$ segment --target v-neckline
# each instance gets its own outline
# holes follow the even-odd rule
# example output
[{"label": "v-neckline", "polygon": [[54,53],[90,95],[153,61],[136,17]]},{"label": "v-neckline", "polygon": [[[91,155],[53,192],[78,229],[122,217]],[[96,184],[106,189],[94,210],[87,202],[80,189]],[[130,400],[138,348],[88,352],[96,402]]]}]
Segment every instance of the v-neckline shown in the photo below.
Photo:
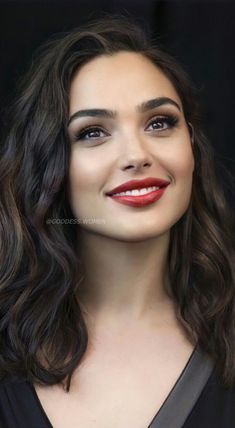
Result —
[{"label": "v-neckline", "polygon": [[197,343],[183,370],[158,411],[157,412],[150,423],[147,428],[182,428],[187,418],[198,399],[210,376],[215,367],[214,362],[210,356],[201,349],[198,342]]},{"label": "v-neckline", "polygon": [[[179,416],[179,404],[181,399],[190,396],[188,388],[190,388],[191,400],[188,404],[188,408],[194,404],[205,384],[213,368],[213,364],[210,358],[200,350],[198,343],[197,343],[192,352],[185,366],[163,403],[146,428],[160,428],[164,427],[173,428],[181,427],[183,425],[177,425],[176,420]],[[40,411],[42,417],[48,426],[45,428],[54,428],[48,417],[36,392],[36,390],[33,384],[29,382],[35,401],[36,405]],[[182,410],[179,420],[185,419],[186,408]],[[174,425],[171,424],[170,420],[174,421]],[[176,410],[176,402],[177,404],[177,413],[175,416]]]}]

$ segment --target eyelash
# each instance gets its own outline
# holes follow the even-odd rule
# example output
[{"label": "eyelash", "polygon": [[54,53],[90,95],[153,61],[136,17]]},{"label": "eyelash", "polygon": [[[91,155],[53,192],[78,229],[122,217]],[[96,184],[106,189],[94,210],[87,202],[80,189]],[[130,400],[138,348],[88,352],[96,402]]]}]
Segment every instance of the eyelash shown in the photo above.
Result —
[{"label": "eyelash", "polygon": [[[167,123],[167,128],[162,129],[158,130],[154,129],[150,132],[156,132],[160,133],[173,128],[178,125],[179,119],[174,115],[169,115],[165,116],[157,116],[151,119],[147,126],[148,127],[154,123]],[[89,132],[100,131],[105,133],[105,132],[100,126],[96,125],[91,125],[80,130],[75,136],[75,141],[87,140],[94,141],[105,137],[85,138],[85,137]]]}]

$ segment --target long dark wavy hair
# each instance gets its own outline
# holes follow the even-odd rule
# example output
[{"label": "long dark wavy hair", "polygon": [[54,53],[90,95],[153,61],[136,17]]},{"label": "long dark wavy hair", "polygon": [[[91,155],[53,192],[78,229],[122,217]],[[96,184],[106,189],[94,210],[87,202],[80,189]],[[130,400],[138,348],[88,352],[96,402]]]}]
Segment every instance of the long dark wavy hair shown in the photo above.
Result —
[{"label": "long dark wavy hair", "polygon": [[221,183],[217,175],[214,152],[202,129],[196,91],[187,75],[173,57],[160,48],[155,39],[148,35],[141,25],[126,17],[114,15],[94,20],[49,42],[37,53],[28,72],[20,82],[17,98],[7,118],[10,124],[1,146],[0,172],[0,377],[16,375],[35,383],[51,385],[61,382],[69,392],[73,372],[85,354],[88,341],[88,331],[76,293],[83,274],[82,263],[78,256],[78,246],[74,224],[49,224],[48,218],[73,218],[68,195],[68,174],[70,158],[70,145],[67,131],[70,84],[75,72],[90,60],[100,55],[111,55],[123,50],[141,53],[158,66],[173,84],[181,100],[186,121],[192,124],[194,131],[193,151],[195,162],[191,200],[187,211],[171,229],[168,260],[172,295],[177,308],[177,315],[184,326],[191,341],[196,342],[212,357],[226,387],[232,386],[235,381],[235,325],[234,220]]}]

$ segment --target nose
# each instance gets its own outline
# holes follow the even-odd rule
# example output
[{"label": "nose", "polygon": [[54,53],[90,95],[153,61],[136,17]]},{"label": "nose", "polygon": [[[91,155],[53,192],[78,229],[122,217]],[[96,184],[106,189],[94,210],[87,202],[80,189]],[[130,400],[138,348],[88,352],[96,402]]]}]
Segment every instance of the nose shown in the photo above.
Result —
[{"label": "nose", "polygon": [[125,170],[130,169],[132,170],[139,171],[144,167],[150,167],[151,165],[152,164],[148,161],[146,160],[135,159],[128,161],[128,164],[122,169]]},{"label": "nose", "polygon": [[120,158],[120,167],[123,171],[131,169],[131,170],[135,170],[139,171],[143,168],[150,168],[153,162],[152,157],[147,148],[144,142],[139,136],[131,134],[133,135],[123,139],[124,147],[122,154]]}]

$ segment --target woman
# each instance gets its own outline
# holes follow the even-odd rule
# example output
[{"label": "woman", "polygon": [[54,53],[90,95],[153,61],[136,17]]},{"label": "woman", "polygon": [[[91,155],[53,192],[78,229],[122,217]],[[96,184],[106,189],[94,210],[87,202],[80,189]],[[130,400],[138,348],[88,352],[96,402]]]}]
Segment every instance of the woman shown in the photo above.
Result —
[{"label": "woman", "polygon": [[138,26],[124,17],[108,17],[91,23],[46,45],[21,85],[21,91],[13,110],[11,129],[3,144],[0,167],[1,185],[1,317],[0,321],[1,355],[0,421],[3,428],[36,427],[74,428],[79,427],[154,428],[233,427],[235,420],[234,270],[234,245],[231,215],[215,172],[212,149],[201,130],[200,118],[193,88],[187,76],[173,58],[155,46]]}]

